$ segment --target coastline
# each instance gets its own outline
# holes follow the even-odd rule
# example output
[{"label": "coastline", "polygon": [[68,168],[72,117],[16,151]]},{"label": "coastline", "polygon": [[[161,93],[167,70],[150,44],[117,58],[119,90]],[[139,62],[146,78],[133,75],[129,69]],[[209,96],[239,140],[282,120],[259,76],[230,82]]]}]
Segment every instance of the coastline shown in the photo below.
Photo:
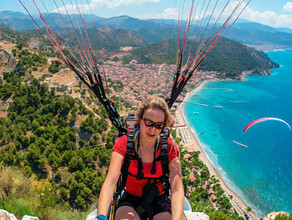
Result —
[{"label": "coastline", "polygon": [[[248,205],[229,187],[216,169],[212,164],[210,160],[205,153],[202,147],[196,134],[192,132],[191,128],[187,122],[184,117],[183,110],[182,111],[183,102],[179,104],[179,105],[175,114],[176,120],[178,124],[183,124],[186,126],[178,129],[181,131],[181,137],[184,143],[185,149],[190,152],[195,151],[200,151],[199,158],[208,168],[211,176],[213,176],[218,179],[223,190],[224,190],[232,205],[235,208],[239,215],[245,217],[246,214],[251,219],[259,219],[257,215],[253,211],[247,212]],[[183,101],[185,101],[191,96],[198,91],[204,86],[207,81],[202,83],[191,92],[187,93]],[[230,200],[230,194],[233,197]]]}]

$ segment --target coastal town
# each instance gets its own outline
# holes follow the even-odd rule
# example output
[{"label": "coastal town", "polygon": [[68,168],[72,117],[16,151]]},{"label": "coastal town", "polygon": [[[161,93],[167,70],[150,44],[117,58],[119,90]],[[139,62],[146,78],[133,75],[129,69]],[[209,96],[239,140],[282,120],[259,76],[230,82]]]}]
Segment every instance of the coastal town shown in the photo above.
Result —
[{"label": "coastal town", "polygon": [[[114,61],[108,60],[101,65],[101,69],[106,76],[107,80],[111,82],[112,86],[116,84],[120,85],[122,89],[113,91],[109,94],[112,96],[117,96],[122,101],[125,106],[134,108],[139,106],[143,100],[152,94],[160,95],[163,97],[168,97],[170,94],[174,76],[175,72],[175,65],[159,64],[138,64],[136,60],[132,60],[129,64],[123,64],[122,61]],[[191,91],[203,81],[208,80],[218,80],[218,73],[214,71],[210,72],[196,71],[193,76],[190,80],[180,96],[178,97],[177,102],[182,102],[184,98],[184,94]]]}]

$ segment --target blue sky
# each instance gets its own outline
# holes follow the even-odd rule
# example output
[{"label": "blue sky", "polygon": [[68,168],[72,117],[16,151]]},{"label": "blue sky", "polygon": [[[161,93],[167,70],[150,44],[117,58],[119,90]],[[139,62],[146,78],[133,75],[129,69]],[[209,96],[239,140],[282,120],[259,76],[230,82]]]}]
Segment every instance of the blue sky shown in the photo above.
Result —
[{"label": "blue sky", "polygon": [[[177,20],[179,3],[184,1],[183,0],[76,0],[80,4],[84,4],[88,7],[87,1],[88,1],[93,13],[102,17],[110,17],[122,15],[128,15],[134,17],[143,19],[150,18],[176,18]],[[292,29],[292,1],[280,0],[252,0],[241,17],[246,19],[264,24],[274,27],[287,27]],[[8,10],[13,11],[24,11],[18,0],[0,0],[0,11]],[[53,11],[54,9],[52,0],[43,0],[48,6],[48,11]],[[32,6],[32,0],[22,0],[27,6]],[[218,7],[222,7],[221,3],[226,3],[226,0],[219,0],[219,4]],[[35,0],[38,5],[42,5],[41,0]],[[200,5],[204,0],[195,0],[195,4],[199,1]],[[63,0],[67,3],[70,3],[70,0]],[[184,0],[187,2],[191,2],[191,0]],[[61,2],[61,0],[56,0],[57,2]],[[231,3],[236,1],[230,0]],[[215,0],[211,0],[212,4]],[[83,10],[87,10],[85,6]]]}]

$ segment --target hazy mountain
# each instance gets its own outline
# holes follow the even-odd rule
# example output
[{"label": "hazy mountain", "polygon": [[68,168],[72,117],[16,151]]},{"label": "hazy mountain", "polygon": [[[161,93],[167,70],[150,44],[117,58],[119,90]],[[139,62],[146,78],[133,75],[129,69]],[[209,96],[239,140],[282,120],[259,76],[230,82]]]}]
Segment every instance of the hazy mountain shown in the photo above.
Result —
[{"label": "hazy mountain", "polygon": [[1,13],[0,11],[0,16],[4,16],[3,17],[7,16],[16,17],[21,17],[26,16],[28,15],[21,12],[7,11],[2,11]]},{"label": "hazy mountain", "polygon": [[[247,29],[249,26],[249,24],[253,24],[255,28],[256,25],[258,28],[263,30],[264,31],[277,32],[281,32],[292,33],[292,29],[288,28],[280,27],[272,27],[255,22],[252,22],[245,19],[238,19],[235,25],[236,26],[240,26],[238,27],[244,28],[244,25]],[[257,31],[259,30],[254,30]]]},{"label": "hazy mountain", "polygon": [[278,31],[283,32],[289,33],[292,34],[292,29],[288,28],[276,28]]},{"label": "hazy mountain", "polygon": [[259,23],[251,22],[241,22],[239,23],[235,23],[233,27],[234,28],[241,30],[252,32],[259,32],[274,33],[279,32],[279,31],[272,27],[264,25]]},{"label": "hazy mountain", "polygon": [[[0,26],[5,27],[19,31],[23,32],[26,31],[33,29],[37,29],[38,28],[34,22],[28,14],[23,13],[19,12],[4,11],[0,12]],[[82,24],[83,22],[80,17],[80,15],[71,14],[71,21],[70,20],[67,15],[61,15],[57,13],[52,13],[48,14],[43,12],[43,16],[50,28],[54,29],[59,28],[57,29],[66,28],[72,28],[71,23],[72,20],[73,25],[77,28],[77,23]],[[87,23],[92,23],[88,25],[90,26],[88,27],[93,26],[93,21],[99,26],[103,25],[103,22],[101,22],[104,18],[93,15],[85,14],[84,17]],[[39,17],[34,16],[34,18],[37,23],[40,27],[44,27],[43,23]]]},{"label": "hazy mountain", "polygon": [[[153,43],[158,42],[164,39],[177,38],[177,21],[173,20],[153,19],[143,20],[127,16],[121,16],[109,18],[104,18],[93,15],[84,15],[88,29],[93,28],[94,23],[95,27],[106,26],[112,28],[134,31],[138,34],[145,40]],[[292,30],[287,28],[275,28],[265,25],[240,19],[230,30],[227,34],[226,37],[244,44],[261,49],[283,49],[292,48]],[[20,31],[26,31],[36,28],[32,20],[28,15],[18,12],[4,11],[0,13],[0,26]],[[62,30],[68,28],[72,29],[72,27],[68,16],[61,17],[60,14],[49,14],[44,13],[43,15],[48,24],[54,30]],[[71,15],[74,27],[77,29],[77,23],[82,24],[80,16]],[[180,30],[184,30],[184,21]],[[41,23],[38,17],[36,18],[37,23]],[[208,27],[212,27],[211,23]],[[204,19],[205,22],[208,19]]]},{"label": "hazy mountain", "polygon": [[157,30],[161,30],[162,28],[162,23],[156,23],[152,21],[144,20],[142,20],[135,18],[127,16],[120,16],[118,17],[114,17],[106,19],[104,19],[102,25],[109,26],[113,28],[124,29],[132,30],[137,31],[142,29]]},{"label": "hazy mountain", "polygon": [[25,31],[31,29],[35,29],[36,27],[34,23],[30,17],[26,14],[19,12],[3,11],[1,12],[0,13],[0,26],[3,27],[7,27],[7,28],[19,31]]},{"label": "hazy mountain", "polygon": [[273,48],[281,49],[285,49],[292,48],[292,33],[282,32],[277,29],[264,25],[257,23],[248,22],[246,23],[239,23],[234,25],[227,34],[226,37],[247,45],[258,47],[262,46],[267,48],[265,49],[275,49]]}]

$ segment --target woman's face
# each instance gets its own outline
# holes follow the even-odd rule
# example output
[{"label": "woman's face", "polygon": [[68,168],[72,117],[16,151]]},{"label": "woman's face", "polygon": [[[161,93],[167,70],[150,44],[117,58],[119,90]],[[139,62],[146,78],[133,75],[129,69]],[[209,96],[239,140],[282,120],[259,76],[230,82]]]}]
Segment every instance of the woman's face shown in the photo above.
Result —
[{"label": "woman's face", "polygon": [[139,123],[140,125],[140,138],[142,142],[146,141],[151,143],[151,145],[155,143],[157,138],[165,124],[165,115],[163,111],[159,109],[153,108],[148,108],[144,113]]}]

